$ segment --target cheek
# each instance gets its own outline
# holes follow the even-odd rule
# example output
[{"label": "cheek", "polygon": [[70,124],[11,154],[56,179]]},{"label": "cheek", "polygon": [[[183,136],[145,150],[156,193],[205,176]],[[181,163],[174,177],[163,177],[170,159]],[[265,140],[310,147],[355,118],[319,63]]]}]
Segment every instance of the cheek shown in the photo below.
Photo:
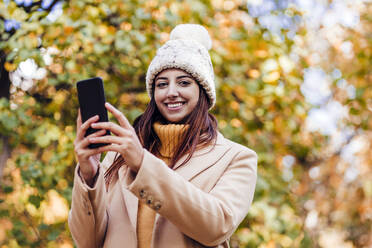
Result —
[{"label": "cheek", "polygon": [[193,91],[193,97],[194,95],[193,99],[193,103],[194,101],[196,105],[198,101],[200,96],[199,88],[200,87],[196,86]]},{"label": "cheek", "polygon": [[193,105],[196,106],[198,102],[199,98],[199,95],[196,95],[198,96],[194,98],[193,101]]},{"label": "cheek", "polygon": [[157,106],[159,106],[160,105],[162,100],[161,95],[158,91],[155,91],[154,94],[154,99]]}]

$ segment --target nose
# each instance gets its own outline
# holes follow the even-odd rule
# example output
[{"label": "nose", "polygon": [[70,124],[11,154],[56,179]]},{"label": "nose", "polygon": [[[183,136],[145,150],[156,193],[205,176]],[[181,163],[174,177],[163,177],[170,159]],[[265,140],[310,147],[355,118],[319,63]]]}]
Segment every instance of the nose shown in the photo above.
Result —
[{"label": "nose", "polygon": [[168,87],[167,96],[169,98],[173,98],[178,96],[179,94],[176,84],[172,82],[171,81]]}]

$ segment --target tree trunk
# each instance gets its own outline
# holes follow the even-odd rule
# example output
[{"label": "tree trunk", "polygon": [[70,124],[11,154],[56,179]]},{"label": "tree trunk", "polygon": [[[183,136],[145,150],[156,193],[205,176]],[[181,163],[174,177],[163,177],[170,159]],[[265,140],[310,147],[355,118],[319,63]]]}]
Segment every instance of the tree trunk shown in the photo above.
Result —
[{"label": "tree trunk", "polygon": [[9,99],[10,95],[10,84],[9,73],[5,68],[4,66],[6,61],[6,54],[2,51],[0,51],[0,98],[6,97],[5,98]]},{"label": "tree trunk", "polygon": [[[9,99],[10,97],[10,82],[9,73],[4,67],[6,59],[6,54],[2,51],[0,51],[0,99],[3,98]],[[1,181],[3,173],[3,171],[6,165],[6,163],[9,157],[11,152],[9,144],[8,136],[5,135],[0,133],[0,181]]]},{"label": "tree trunk", "polygon": [[10,156],[11,151],[10,148],[8,140],[8,137],[0,135],[0,146],[1,150],[0,155],[0,181],[1,181],[3,173],[3,171],[6,165],[6,163]]}]

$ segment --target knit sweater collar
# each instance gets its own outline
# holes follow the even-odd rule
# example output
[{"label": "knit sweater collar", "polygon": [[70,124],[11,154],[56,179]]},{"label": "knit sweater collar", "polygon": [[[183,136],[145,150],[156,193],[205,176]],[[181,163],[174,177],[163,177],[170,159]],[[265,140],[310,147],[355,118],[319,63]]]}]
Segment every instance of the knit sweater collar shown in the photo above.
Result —
[{"label": "knit sweater collar", "polygon": [[188,125],[180,124],[162,124],[158,122],[156,122],[153,126],[155,131],[159,138],[161,142],[161,145],[159,151],[161,156],[164,157],[169,158],[173,157],[175,150],[181,141],[184,135],[188,128]]}]

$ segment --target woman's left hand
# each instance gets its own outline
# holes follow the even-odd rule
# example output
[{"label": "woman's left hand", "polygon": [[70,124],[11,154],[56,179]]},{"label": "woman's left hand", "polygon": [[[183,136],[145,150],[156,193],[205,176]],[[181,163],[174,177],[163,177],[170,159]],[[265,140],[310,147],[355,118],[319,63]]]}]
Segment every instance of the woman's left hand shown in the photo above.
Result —
[{"label": "woman's left hand", "polygon": [[110,104],[106,102],[105,106],[113,115],[118,121],[119,125],[111,122],[102,122],[92,123],[91,127],[95,129],[101,129],[110,130],[113,135],[102,136],[98,137],[89,138],[90,143],[110,143],[112,144],[97,148],[98,152],[115,151],[121,154],[125,160],[126,164],[133,170],[137,173],[141,165],[144,154],[143,148],[140,142],[134,129],[124,115],[124,114]]}]

